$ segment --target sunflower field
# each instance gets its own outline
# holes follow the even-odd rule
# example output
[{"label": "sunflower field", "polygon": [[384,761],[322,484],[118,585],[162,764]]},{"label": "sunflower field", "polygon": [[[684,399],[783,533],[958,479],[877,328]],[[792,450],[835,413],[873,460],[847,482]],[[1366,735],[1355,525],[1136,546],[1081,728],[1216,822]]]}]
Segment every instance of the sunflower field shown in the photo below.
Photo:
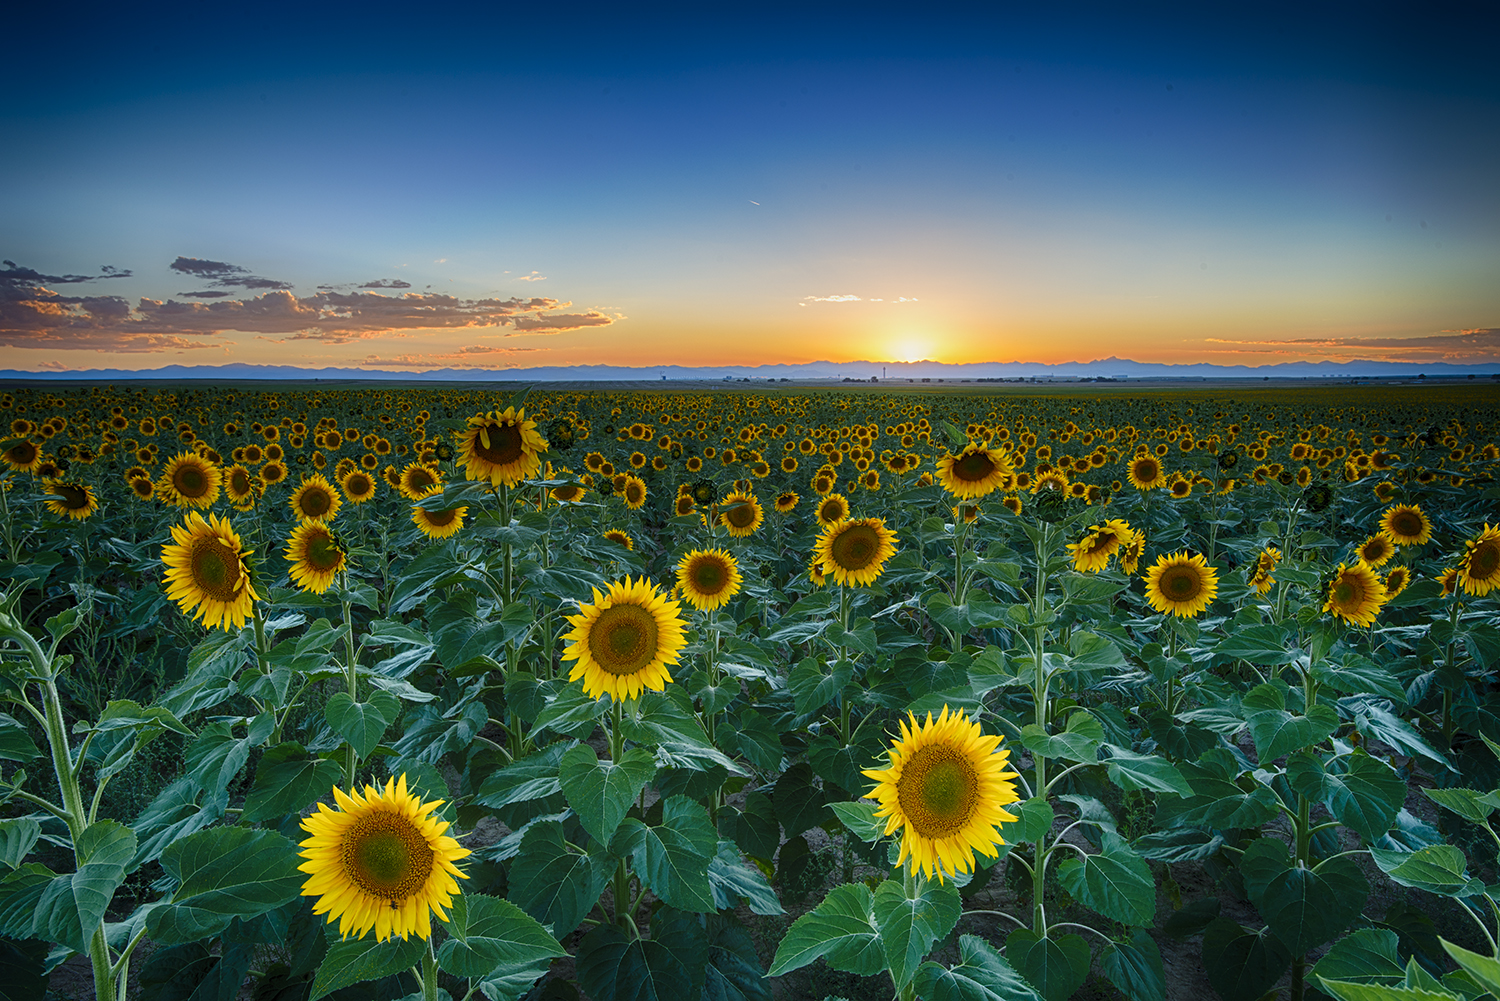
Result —
[{"label": "sunflower field", "polygon": [[1212,390],[723,390],[705,393],[153,386],[11,387],[0,409],[0,998],[94,997],[101,1001],[436,999],[1064,1001],[1069,998],[1400,1001],[1500,997],[1500,685],[1500,394],[1480,385]]}]

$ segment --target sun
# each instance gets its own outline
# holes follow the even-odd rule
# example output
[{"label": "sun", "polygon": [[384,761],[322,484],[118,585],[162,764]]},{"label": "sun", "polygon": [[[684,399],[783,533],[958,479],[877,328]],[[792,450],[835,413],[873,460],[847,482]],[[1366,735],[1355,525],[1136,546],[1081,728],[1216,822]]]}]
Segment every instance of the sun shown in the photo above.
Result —
[{"label": "sun", "polygon": [[896,340],[893,346],[893,356],[895,361],[906,363],[912,363],[926,358],[929,351],[929,343],[927,339],[919,335],[907,335]]}]

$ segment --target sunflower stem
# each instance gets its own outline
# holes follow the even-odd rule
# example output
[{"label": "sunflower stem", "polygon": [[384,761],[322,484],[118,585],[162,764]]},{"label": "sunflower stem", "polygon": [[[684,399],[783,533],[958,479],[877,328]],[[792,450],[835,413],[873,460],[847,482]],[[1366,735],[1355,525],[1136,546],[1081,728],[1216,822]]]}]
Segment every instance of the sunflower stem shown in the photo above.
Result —
[{"label": "sunflower stem", "polygon": [[[344,572],[342,605],[344,621],[347,659],[345,677],[349,696],[354,702],[358,703],[357,684],[357,662],[353,631],[352,603],[348,595],[347,584],[347,572]],[[358,764],[358,753],[351,742],[347,747],[346,766],[346,785],[352,790],[355,786],[355,780]]]},{"label": "sunflower stem", "polygon": [[428,937],[427,942],[427,948],[423,955],[421,986],[423,1001],[437,1001],[438,993],[437,976],[438,972],[432,939]]}]

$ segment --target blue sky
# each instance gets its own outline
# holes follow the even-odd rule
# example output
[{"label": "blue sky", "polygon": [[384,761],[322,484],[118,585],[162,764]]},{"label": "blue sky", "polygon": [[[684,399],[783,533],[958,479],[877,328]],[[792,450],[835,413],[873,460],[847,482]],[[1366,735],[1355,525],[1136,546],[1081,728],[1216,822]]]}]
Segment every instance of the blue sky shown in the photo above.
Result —
[{"label": "blue sky", "polygon": [[1309,5],[1227,14],[1200,7],[924,8],[850,4],[816,7],[361,8],[358,15],[293,8],[112,10],[53,22],[43,10],[19,15],[20,58],[0,68],[6,95],[0,193],[0,340],[18,368],[144,367],[237,360],[412,368],[586,363],[707,364],[854,358],[1059,361],[1104,357],[1245,363],[1328,358],[1496,360],[1500,349],[1500,93],[1484,41],[1496,24],[1481,6]]}]

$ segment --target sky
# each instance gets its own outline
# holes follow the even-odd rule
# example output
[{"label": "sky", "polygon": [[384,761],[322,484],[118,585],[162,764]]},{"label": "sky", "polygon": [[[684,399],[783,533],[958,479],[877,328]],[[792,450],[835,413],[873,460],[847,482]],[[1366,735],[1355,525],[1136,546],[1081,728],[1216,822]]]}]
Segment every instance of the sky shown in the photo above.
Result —
[{"label": "sky", "polygon": [[1500,24],[1492,4],[1025,4],[557,4],[309,9],[317,5],[129,5],[26,8],[6,18],[13,44],[0,68],[0,367],[35,371],[241,362],[420,370],[571,365],[744,365],[821,360],[1080,361],[1102,358],[1254,365],[1297,360],[1500,361],[1500,88],[1490,45]]}]

